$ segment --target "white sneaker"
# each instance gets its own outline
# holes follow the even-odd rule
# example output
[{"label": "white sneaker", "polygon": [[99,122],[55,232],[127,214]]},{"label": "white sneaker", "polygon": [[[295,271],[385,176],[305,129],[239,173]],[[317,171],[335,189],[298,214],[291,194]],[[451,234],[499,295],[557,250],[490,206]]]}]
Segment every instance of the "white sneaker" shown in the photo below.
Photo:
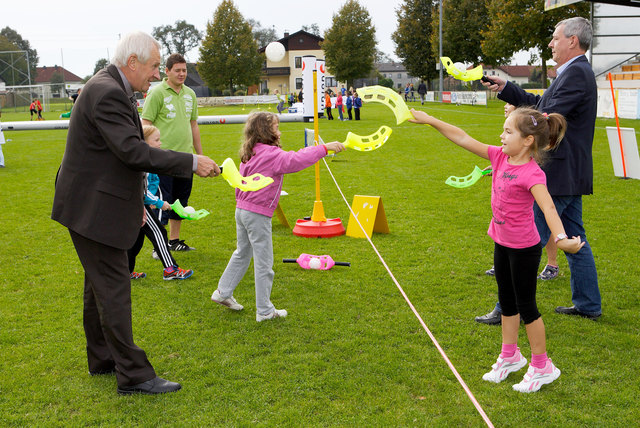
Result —
[{"label": "white sneaker", "polygon": [[151,254],[153,259],[157,260],[161,259],[160,258],[157,253],[155,249],[153,249]]},{"label": "white sneaker", "polygon": [[512,386],[514,390],[525,393],[534,392],[538,391],[542,385],[551,383],[560,376],[561,372],[552,362],[549,358],[544,368],[542,369],[535,368],[530,365],[527,372],[521,382]]},{"label": "white sneaker", "polygon": [[236,301],[234,297],[232,296],[228,298],[224,299],[221,297],[220,292],[216,289],[211,296],[211,300],[229,308],[235,311],[239,311],[244,309],[244,307]]},{"label": "white sneaker", "polygon": [[264,315],[256,314],[256,321],[259,322],[266,320],[268,320],[281,317],[283,318],[287,316],[287,311],[283,309],[277,310],[279,309],[274,309],[274,311],[268,315]]},{"label": "white sneaker", "polygon": [[487,381],[498,383],[506,379],[509,374],[517,371],[524,367],[527,363],[527,360],[522,355],[518,348],[513,356],[505,359],[498,357],[497,362],[492,365],[492,370],[489,372],[484,374],[482,378]]}]

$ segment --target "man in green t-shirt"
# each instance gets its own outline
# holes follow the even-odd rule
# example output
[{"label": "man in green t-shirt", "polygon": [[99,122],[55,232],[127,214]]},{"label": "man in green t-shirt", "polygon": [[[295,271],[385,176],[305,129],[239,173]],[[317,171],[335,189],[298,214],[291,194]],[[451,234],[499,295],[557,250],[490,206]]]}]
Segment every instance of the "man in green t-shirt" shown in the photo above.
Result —
[{"label": "man in green t-shirt", "polygon": [[[199,129],[197,124],[198,112],[195,92],[184,84],[187,74],[187,66],[185,58],[180,54],[172,54],[167,58],[165,70],[167,77],[148,94],[143,107],[142,116],[142,125],[153,125],[160,130],[162,144],[161,148],[180,152],[202,154],[202,149]],[[164,201],[172,203],[179,199],[183,206],[187,206],[192,187],[192,177],[186,179],[160,175],[160,189]],[[174,251],[189,251],[194,249],[180,239],[181,217],[172,211],[162,211],[162,223],[170,225],[169,248]]]}]

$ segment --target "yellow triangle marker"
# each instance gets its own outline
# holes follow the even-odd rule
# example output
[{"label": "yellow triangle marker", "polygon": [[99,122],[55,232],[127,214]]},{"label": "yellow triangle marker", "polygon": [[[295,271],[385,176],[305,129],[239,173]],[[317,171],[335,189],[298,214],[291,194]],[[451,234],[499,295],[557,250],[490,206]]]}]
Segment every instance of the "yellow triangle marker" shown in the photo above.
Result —
[{"label": "yellow triangle marker", "polygon": [[[383,233],[390,233],[381,197],[377,196],[371,196],[355,195],[352,204],[352,209],[360,223],[364,229],[368,237],[371,237],[372,232]],[[356,238],[364,238],[365,236],[353,214],[350,214],[346,235]]]}]

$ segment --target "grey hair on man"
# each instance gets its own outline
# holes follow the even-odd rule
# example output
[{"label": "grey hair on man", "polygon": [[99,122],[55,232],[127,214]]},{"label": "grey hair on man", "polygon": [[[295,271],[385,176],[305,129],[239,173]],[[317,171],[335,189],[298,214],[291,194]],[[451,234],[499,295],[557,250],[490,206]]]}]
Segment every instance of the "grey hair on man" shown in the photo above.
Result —
[{"label": "grey hair on man", "polygon": [[564,36],[568,38],[574,36],[578,38],[580,48],[586,52],[589,48],[591,44],[593,31],[590,21],[582,17],[573,17],[560,21],[555,28],[564,25],[563,32]]},{"label": "grey hair on man", "polygon": [[141,63],[146,64],[149,59],[154,48],[160,49],[161,45],[153,37],[146,33],[141,31],[137,31],[126,34],[118,43],[114,55],[111,61],[111,63],[119,67],[125,66],[129,57],[135,55]]}]

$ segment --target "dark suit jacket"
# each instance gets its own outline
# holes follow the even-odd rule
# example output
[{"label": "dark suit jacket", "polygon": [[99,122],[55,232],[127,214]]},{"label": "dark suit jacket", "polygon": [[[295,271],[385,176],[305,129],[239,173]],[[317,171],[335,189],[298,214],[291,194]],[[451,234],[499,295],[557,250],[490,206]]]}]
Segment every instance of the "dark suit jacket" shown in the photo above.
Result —
[{"label": "dark suit jacket", "polygon": [[134,244],[141,226],[143,214],[143,171],[188,178],[192,174],[193,158],[191,154],[179,153],[149,147],[144,141],[137,109],[132,105],[116,67],[112,65],[94,75],[85,86],[75,105],[68,132],[66,148],[57,179],[52,214],[52,218],[73,231],[91,240],[120,249],[128,249]]},{"label": "dark suit jacket", "polygon": [[568,122],[565,136],[556,150],[548,152],[548,157],[542,168],[547,176],[547,186],[551,195],[556,196],[584,195],[593,193],[593,170],[592,151],[597,105],[597,88],[593,71],[585,56],[580,56],[570,64],[540,97],[526,92],[518,86],[508,83],[500,94],[498,98],[516,106],[534,106],[539,111],[549,113],[556,112],[562,114]]}]

